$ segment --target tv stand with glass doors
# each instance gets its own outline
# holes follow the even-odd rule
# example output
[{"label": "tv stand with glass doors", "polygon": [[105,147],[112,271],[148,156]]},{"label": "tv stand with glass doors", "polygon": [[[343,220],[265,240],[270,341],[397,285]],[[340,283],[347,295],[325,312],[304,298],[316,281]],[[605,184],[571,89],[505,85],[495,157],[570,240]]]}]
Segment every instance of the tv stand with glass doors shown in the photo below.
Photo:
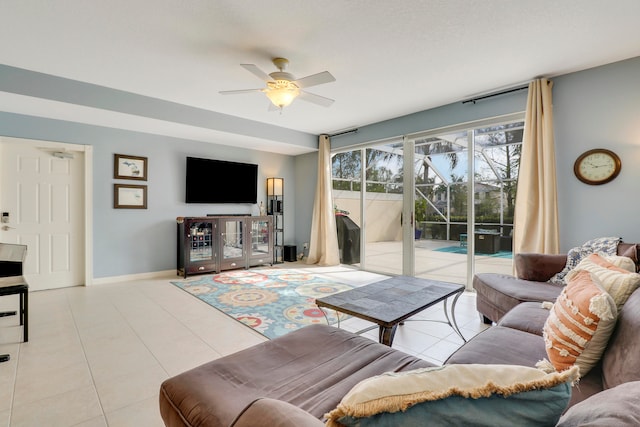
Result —
[{"label": "tv stand with glass doors", "polygon": [[230,269],[243,268],[267,264],[273,265],[273,225],[271,216],[251,216],[230,215],[226,216],[186,217],[177,217],[177,274],[186,277],[193,274],[214,273]]}]

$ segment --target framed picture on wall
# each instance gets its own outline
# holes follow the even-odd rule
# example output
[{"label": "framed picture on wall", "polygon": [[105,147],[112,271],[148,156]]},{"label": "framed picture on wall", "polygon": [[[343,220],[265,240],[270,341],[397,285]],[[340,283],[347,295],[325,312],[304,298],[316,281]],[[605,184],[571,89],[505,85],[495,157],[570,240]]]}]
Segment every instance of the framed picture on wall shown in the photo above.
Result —
[{"label": "framed picture on wall", "polygon": [[114,179],[121,179],[140,180],[147,181],[147,164],[148,162],[147,157],[143,157],[119,154],[114,154]]},{"label": "framed picture on wall", "polygon": [[114,209],[147,209],[147,185],[118,184],[114,184]]}]

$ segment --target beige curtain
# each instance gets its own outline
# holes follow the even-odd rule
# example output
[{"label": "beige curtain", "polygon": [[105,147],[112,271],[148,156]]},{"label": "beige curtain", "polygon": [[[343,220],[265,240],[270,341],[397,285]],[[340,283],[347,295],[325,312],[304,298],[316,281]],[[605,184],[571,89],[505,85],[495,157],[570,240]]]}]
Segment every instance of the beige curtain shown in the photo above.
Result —
[{"label": "beige curtain", "polygon": [[332,174],[330,152],[330,140],[328,135],[320,135],[319,140],[318,165],[318,175],[311,230],[309,253],[307,264],[316,264],[324,266],[338,265],[340,263],[338,242],[332,196]]},{"label": "beige curtain", "polygon": [[515,253],[535,252],[539,253],[556,254],[559,250],[559,233],[557,203],[556,166],[553,131],[552,83],[546,79],[539,79],[530,83],[527,104],[523,143],[517,189],[515,208],[513,249]]}]

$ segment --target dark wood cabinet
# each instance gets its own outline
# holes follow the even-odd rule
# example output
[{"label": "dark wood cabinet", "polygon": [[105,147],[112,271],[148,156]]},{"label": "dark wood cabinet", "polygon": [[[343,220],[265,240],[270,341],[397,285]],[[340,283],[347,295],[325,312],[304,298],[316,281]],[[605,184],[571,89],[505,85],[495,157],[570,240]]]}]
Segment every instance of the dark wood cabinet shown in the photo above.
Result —
[{"label": "dark wood cabinet", "polygon": [[177,217],[177,274],[186,277],[192,274],[215,272],[219,271],[218,265],[217,246],[217,221],[204,217]]},{"label": "dark wood cabinet", "polygon": [[256,217],[248,216],[212,216],[208,217],[177,217],[177,274],[186,277],[193,274],[208,273],[214,273],[229,269],[246,268],[253,266],[273,263],[273,226],[271,217],[263,216]]},{"label": "dark wood cabinet", "polygon": [[248,221],[248,226],[251,246],[247,248],[247,261],[248,267],[267,264],[273,264],[274,258],[274,227],[271,217],[250,217]]},{"label": "dark wood cabinet", "polygon": [[220,270],[232,269],[246,267],[246,256],[245,249],[246,231],[245,229],[246,217],[219,217],[218,222],[220,227],[219,234],[219,243],[221,256],[220,261]]}]

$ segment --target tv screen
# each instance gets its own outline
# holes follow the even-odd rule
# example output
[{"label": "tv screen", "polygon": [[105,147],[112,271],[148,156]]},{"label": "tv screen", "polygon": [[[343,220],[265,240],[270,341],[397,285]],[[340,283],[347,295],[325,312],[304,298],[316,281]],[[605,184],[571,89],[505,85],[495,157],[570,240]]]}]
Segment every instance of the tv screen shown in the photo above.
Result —
[{"label": "tv screen", "polygon": [[257,203],[257,175],[258,165],[217,160],[187,157],[186,162],[186,203]]}]

